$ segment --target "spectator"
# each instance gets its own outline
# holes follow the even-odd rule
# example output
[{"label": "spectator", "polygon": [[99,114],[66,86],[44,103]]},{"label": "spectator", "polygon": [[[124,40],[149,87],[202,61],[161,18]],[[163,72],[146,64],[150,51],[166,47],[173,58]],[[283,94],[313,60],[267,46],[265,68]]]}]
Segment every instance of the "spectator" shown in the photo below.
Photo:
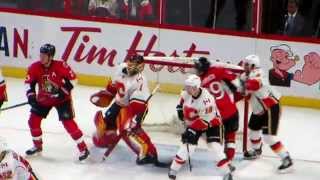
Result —
[{"label": "spectator", "polygon": [[18,8],[31,10],[36,11],[44,11],[59,12],[63,12],[64,8],[64,1],[58,0],[42,1],[44,0],[17,0],[17,4]]},{"label": "spectator", "polygon": [[317,8],[316,14],[314,20],[314,30],[315,28],[313,35],[315,36],[313,37],[320,38],[320,3]]},{"label": "spectator", "polygon": [[279,31],[284,35],[291,36],[304,36],[304,29],[305,21],[303,16],[298,12],[299,6],[299,1],[297,0],[288,0],[287,9],[287,14],[284,15],[282,30]]},{"label": "spectator", "polygon": [[[246,24],[248,23],[247,20],[248,8],[250,5],[249,0],[234,0],[234,8],[236,13],[235,22],[236,20],[235,28],[238,30],[246,30]],[[206,24],[206,27],[211,28],[215,26],[214,21],[214,16],[216,16],[216,18],[219,16],[223,8],[225,8],[226,2],[226,0],[211,0],[210,3],[209,9],[210,9]],[[215,14],[215,8],[217,12]]]},{"label": "spectator", "polygon": [[65,0],[65,9],[67,10],[67,14],[68,12],[69,14],[71,9],[71,13],[75,15],[84,15],[82,16],[88,15],[88,8],[89,0]]},{"label": "spectator", "polygon": [[111,17],[118,18],[119,16],[118,4],[117,0],[90,0],[89,5],[89,15],[91,15],[101,17]]},{"label": "spectator", "polygon": [[151,3],[150,0],[123,0],[121,4],[121,17],[124,18],[131,20],[148,21],[152,21],[153,19],[153,8]]}]

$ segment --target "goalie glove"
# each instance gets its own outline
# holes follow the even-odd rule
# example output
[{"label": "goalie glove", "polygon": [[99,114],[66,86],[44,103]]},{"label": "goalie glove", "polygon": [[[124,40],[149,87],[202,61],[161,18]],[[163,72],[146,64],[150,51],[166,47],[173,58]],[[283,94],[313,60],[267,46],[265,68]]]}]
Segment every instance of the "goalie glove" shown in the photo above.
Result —
[{"label": "goalie glove", "polygon": [[99,107],[105,107],[109,106],[109,105],[112,101],[114,97],[112,94],[105,90],[102,90],[98,92],[93,94],[90,98],[90,102]]}]

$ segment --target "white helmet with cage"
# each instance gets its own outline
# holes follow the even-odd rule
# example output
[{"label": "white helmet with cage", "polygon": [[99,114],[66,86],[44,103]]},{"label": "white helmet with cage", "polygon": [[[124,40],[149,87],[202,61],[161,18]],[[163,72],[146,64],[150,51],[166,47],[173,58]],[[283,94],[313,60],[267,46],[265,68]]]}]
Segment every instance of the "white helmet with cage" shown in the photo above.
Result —
[{"label": "white helmet with cage", "polygon": [[193,75],[189,75],[187,79],[185,81],[185,86],[195,87],[199,88],[201,84],[201,80],[199,76],[192,74]]},{"label": "white helmet with cage", "polygon": [[259,68],[260,66],[260,60],[259,56],[258,56],[254,54],[250,54],[252,55],[248,55],[244,60],[244,64],[248,64],[250,66],[255,68]]}]

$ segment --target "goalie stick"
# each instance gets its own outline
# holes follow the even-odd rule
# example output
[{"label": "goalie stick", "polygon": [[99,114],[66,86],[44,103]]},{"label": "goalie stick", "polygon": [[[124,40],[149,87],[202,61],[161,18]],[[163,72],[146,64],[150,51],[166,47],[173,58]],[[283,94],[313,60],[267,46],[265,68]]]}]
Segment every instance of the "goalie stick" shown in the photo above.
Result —
[{"label": "goalie stick", "polygon": [[[126,133],[126,131],[127,130],[122,130],[125,131],[125,132],[120,132],[118,136],[116,138],[114,142],[107,150],[104,154],[104,159],[108,157],[119,142],[121,139],[124,133]],[[160,84],[157,84],[155,88],[153,90],[149,96],[146,101],[146,103],[148,103],[152,96],[157,92],[160,87]],[[143,116],[145,116],[147,111],[145,111]]]}]

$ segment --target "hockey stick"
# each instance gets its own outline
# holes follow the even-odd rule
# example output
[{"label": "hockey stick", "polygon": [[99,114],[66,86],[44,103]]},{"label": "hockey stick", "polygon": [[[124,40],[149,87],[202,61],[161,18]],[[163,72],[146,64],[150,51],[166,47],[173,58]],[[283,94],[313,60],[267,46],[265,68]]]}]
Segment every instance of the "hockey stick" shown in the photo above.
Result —
[{"label": "hockey stick", "polygon": [[21,103],[7,107],[0,109],[0,111],[3,111],[11,109],[18,107],[23,106],[30,103],[26,102],[22,102],[24,103]]},{"label": "hockey stick", "polygon": [[190,172],[192,172],[192,167],[190,153],[189,149],[189,145],[187,142],[186,147],[187,145],[188,160],[189,168]]},{"label": "hockey stick", "polygon": [[31,172],[30,172],[33,177],[35,180],[39,180],[39,179],[33,171],[31,169]]},{"label": "hockey stick", "polygon": [[248,115],[249,111],[248,113],[249,103],[248,101],[245,97],[244,99],[244,120],[243,135],[243,152],[246,152],[247,151],[247,147],[248,131]]},{"label": "hockey stick", "polygon": [[[126,130],[124,130],[125,132],[120,132],[120,133],[116,138],[114,142],[107,150],[104,154],[104,158],[107,158],[119,142],[123,135],[123,133],[127,133],[126,132]],[[152,96],[157,92],[160,87],[160,84],[157,84],[155,88],[153,90],[149,96],[146,100],[146,103],[148,103]],[[143,117],[146,115],[147,111],[145,111],[143,115]]]}]

